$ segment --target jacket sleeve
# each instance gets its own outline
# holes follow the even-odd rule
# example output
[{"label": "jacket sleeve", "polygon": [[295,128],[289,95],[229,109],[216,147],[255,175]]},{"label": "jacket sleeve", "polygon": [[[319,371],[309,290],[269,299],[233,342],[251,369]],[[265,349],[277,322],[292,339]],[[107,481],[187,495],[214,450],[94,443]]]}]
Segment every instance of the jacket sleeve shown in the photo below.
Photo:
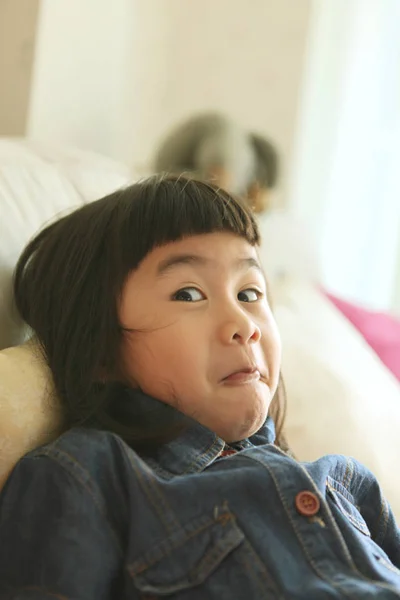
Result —
[{"label": "jacket sleeve", "polygon": [[104,512],[85,485],[54,460],[46,456],[24,458],[18,463],[7,482],[0,496],[0,600],[48,600],[52,599],[107,600],[119,597],[118,589],[122,559],[118,541],[106,519]]},{"label": "jacket sleeve", "polygon": [[392,510],[389,504],[385,498],[382,490],[375,476],[366,468],[354,461],[355,467],[355,476],[353,476],[351,486],[351,491],[357,503],[359,511],[367,524],[371,534],[372,539],[382,548],[396,567],[400,569],[400,531]]}]

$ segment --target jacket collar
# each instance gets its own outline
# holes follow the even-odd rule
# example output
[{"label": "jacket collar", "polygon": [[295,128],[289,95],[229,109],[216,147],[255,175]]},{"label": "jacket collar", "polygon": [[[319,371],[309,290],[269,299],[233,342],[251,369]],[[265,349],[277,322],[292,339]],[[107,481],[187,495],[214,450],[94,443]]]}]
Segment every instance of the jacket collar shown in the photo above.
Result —
[{"label": "jacket collar", "polygon": [[[172,418],[175,422],[180,419],[184,420],[185,426],[178,436],[160,447],[154,457],[141,457],[152,469],[164,477],[170,478],[176,476],[201,472],[217,459],[226,446],[225,442],[213,432],[195,421],[187,418],[178,411],[151,397],[138,390],[130,391],[131,399],[145,410],[153,413],[158,410],[171,412]],[[237,451],[254,446],[275,443],[275,428],[272,420],[269,416],[259,431],[248,439],[229,444],[229,447]]]}]

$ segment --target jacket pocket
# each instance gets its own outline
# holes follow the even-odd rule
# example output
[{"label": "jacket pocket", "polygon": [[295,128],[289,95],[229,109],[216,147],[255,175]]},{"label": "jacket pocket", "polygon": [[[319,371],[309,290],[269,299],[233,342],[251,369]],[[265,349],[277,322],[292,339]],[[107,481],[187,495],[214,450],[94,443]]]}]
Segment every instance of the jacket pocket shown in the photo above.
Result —
[{"label": "jacket pocket", "polygon": [[342,484],[329,477],[327,479],[327,493],[344,516],[360,531],[366,536],[371,537],[369,529],[364,519],[357,508],[354,498]]},{"label": "jacket pocket", "polygon": [[144,594],[153,594],[158,597],[176,593],[195,587],[205,582],[228,556],[245,541],[245,536],[237,525],[233,514],[228,511],[225,506],[220,512],[216,508],[216,518],[202,517],[169,536],[139,559],[128,565],[128,571],[133,579],[135,587]]}]

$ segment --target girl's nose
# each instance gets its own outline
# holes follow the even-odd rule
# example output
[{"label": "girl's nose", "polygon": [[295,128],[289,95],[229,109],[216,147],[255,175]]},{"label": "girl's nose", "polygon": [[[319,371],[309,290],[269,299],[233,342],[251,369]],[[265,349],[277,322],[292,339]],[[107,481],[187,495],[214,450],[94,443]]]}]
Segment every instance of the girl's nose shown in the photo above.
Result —
[{"label": "girl's nose", "polygon": [[261,332],[259,328],[250,317],[238,306],[234,311],[230,311],[229,315],[226,315],[220,327],[221,341],[226,344],[234,343],[245,344],[258,342],[261,337]]}]

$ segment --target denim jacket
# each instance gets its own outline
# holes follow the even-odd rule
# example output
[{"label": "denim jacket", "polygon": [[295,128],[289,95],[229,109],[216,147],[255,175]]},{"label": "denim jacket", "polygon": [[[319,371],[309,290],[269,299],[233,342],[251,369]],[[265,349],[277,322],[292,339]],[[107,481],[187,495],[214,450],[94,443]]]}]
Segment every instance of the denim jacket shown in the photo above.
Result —
[{"label": "denim jacket", "polygon": [[400,598],[400,534],[390,510],[373,475],[357,461],[340,456],[327,456],[313,463],[299,463],[273,445],[274,428],[268,419],[263,428],[250,439],[234,444],[236,454],[220,458],[225,443],[208,429],[196,424],[162,447],[156,458],[142,458],[114,434],[83,428],[71,429],[54,442],[27,455],[16,466],[0,496],[0,600],[152,600],[167,598],[172,600],[383,599]]}]

